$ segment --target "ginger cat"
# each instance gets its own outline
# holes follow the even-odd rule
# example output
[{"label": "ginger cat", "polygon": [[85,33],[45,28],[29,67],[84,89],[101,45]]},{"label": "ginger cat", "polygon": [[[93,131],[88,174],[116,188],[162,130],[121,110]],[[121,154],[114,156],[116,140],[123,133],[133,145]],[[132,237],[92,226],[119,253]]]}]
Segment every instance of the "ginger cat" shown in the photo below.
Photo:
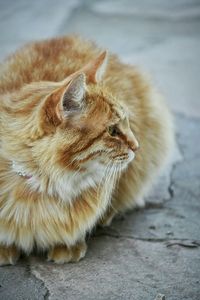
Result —
[{"label": "ginger cat", "polygon": [[158,173],[167,162],[174,142],[173,128],[170,114],[163,101],[145,77],[134,67],[121,63],[116,56],[102,51],[91,42],[72,36],[33,43],[26,46],[7,59],[0,67],[0,189],[0,265],[14,264],[22,251],[28,254],[36,247],[48,251],[48,260],[60,263],[80,260],[86,253],[85,235],[98,223],[109,225],[114,215],[144,203],[144,198]]}]

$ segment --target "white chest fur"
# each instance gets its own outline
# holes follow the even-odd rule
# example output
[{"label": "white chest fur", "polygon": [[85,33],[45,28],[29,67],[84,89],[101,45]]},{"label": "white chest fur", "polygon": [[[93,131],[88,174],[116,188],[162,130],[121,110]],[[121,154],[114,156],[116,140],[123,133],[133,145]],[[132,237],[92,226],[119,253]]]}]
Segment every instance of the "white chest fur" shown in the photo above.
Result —
[{"label": "white chest fur", "polygon": [[13,162],[12,166],[14,171],[20,176],[26,177],[27,182],[33,191],[46,192],[51,196],[55,196],[57,195],[65,202],[70,202],[79,195],[85,190],[89,188],[94,188],[98,186],[103,178],[105,171],[105,166],[97,162],[92,162],[88,167],[85,171],[74,171],[58,172],[60,171],[54,173],[49,176],[48,185],[41,177],[40,179],[37,175],[31,174],[23,167],[14,162]]},{"label": "white chest fur", "polygon": [[85,190],[89,188],[97,188],[101,181],[104,175],[105,167],[104,167],[98,163],[94,163],[92,164],[94,165],[90,166],[89,171],[85,171],[81,172],[77,171],[69,171],[64,174],[63,175],[55,179],[51,187],[49,187],[49,193],[52,194],[56,192],[63,201],[71,202],[71,201],[79,195]]}]

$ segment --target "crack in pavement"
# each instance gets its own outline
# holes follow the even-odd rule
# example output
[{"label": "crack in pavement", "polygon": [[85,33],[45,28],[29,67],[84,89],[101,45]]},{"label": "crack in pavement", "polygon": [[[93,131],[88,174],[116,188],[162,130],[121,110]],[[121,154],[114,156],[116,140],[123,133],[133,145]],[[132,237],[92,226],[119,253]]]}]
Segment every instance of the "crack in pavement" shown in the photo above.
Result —
[{"label": "crack in pavement", "polygon": [[95,234],[95,238],[96,237],[106,236],[119,239],[120,238],[124,238],[141,241],[154,242],[170,242],[170,245],[176,245],[174,244],[186,246],[188,242],[188,245],[194,245],[194,247],[199,247],[200,245],[200,240],[182,239],[184,238],[180,239],[174,238],[176,239],[166,238],[142,238],[134,236],[128,235],[123,235],[117,233],[117,231],[115,235],[115,233],[105,232],[101,232],[97,234]]},{"label": "crack in pavement", "polygon": [[28,263],[25,266],[26,271],[28,274],[28,276],[32,276],[36,281],[40,281],[41,286],[45,289],[44,300],[48,300],[50,295],[50,291],[49,290],[45,284],[45,282],[40,278],[35,275],[32,271],[31,267],[31,263],[30,262],[26,262]]},{"label": "crack in pavement", "polygon": [[28,263],[27,265],[27,269],[30,275],[34,277],[35,279],[36,280],[41,282],[41,286],[45,289],[45,294],[43,295],[43,299],[45,300],[49,300],[50,294],[50,292],[45,283],[45,279],[44,281],[41,276],[37,276],[32,269],[31,263]]},{"label": "crack in pavement", "polygon": [[45,287],[45,283],[43,281],[44,285],[44,286],[46,289],[47,290],[45,295],[44,296],[44,300],[48,300],[50,295],[50,293],[46,286]]}]

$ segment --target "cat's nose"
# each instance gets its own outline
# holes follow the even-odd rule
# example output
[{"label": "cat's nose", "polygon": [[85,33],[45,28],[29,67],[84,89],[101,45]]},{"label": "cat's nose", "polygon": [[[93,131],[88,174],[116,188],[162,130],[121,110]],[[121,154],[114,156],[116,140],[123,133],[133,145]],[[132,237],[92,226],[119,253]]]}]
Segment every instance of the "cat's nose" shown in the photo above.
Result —
[{"label": "cat's nose", "polygon": [[130,149],[134,152],[136,152],[139,148],[139,144],[136,140],[136,142],[129,144]]},{"label": "cat's nose", "polygon": [[131,137],[131,139],[129,139],[128,144],[130,149],[134,152],[136,152],[139,148],[139,144],[135,136],[132,134]]}]

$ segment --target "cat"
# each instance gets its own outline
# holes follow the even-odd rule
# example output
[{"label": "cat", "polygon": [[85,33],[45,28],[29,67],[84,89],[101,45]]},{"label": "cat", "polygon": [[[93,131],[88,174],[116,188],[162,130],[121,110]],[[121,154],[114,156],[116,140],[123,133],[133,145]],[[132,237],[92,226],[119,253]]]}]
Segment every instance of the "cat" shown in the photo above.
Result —
[{"label": "cat", "polygon": [[22,253],[30,254],[34,247],[47,251],[47,260],[57,263],[75,262],[84,257],[87,249],[85,237],[97,224],[109,225],[116,214],[144,204],[144,198],[160,172],[168,161],[174,142],[174,134],[172,117],[165,103],[146,77],[136,67],[124,64],[114,55],[101,50],[94,43],[75,36],[71,36],[30,43],[6,59],[0,66],[0,232],[0,265],[15,264]]}]

